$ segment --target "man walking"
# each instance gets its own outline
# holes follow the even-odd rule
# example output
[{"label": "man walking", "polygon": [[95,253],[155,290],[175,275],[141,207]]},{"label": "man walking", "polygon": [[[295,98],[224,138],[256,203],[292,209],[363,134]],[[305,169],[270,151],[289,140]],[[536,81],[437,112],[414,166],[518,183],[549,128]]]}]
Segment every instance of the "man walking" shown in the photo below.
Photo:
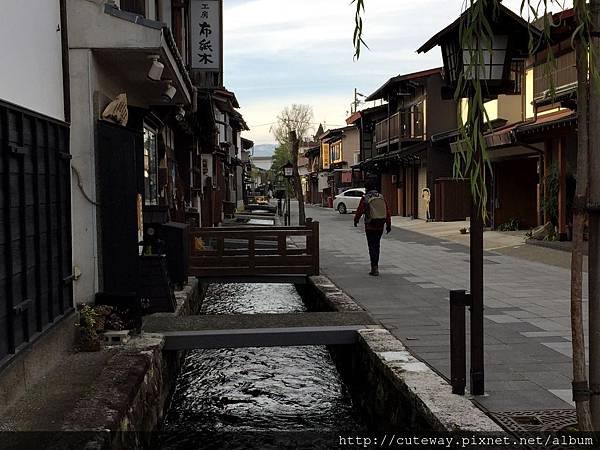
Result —
[{"label": "man walking", "polygon": [[368,275],[375,276],[379,275],[378,265],[380,253],[380,243],[385,224],[387,234],[391,231],[391,215],[387,204],[383,196],[377,190],[376,184],[374,180],[368,180],[365,185],[367,192],[362,198],[354,217],[354,226],[357,227],[361,217],[364,214],[365,229],[371,264],[371,270]]}]

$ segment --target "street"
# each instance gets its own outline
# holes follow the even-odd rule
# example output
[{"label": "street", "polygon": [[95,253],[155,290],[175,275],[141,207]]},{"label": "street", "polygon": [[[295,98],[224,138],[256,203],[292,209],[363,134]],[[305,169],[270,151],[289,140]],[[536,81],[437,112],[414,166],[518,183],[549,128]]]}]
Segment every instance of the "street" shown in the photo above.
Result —
[{"label": "street", "polygon": [[[354,228],[351,214],[341,215],[329,209],[307,206],[307,216],[320,222],[322,271],[380,321],[416,355],[445,377],[449,378],[449,289],[469,289],[469,259],[467,246],[394,227],[391,233],[383,237],[379,279],[368,276],[369,260],[362,224]],[[477,398],[476,402],[491,412],[571,408],[571,356],[569,298],[569,271],[564,268],[487,251],[485,255],[485,328],[486,396]]]}]

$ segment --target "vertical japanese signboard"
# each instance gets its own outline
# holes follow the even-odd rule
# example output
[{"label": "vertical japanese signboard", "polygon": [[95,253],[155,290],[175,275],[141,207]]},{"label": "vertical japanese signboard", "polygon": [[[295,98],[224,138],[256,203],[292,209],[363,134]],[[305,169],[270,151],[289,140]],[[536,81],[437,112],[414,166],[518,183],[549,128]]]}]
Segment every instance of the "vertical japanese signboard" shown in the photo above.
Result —
[{"label": "vertical japanese signboard", "polygon": [[330,145],[328,144],[323,143],[322,146],[322,163],[323,169],[329,169],[330,167]]},{"label": "vertical japanese signboard", "polygon": [[190,17],[192,42],[191,43],[191,68],[193,69],[214,72],[220,72],[222,68],[222,5],[221,0],[192,0]]}]

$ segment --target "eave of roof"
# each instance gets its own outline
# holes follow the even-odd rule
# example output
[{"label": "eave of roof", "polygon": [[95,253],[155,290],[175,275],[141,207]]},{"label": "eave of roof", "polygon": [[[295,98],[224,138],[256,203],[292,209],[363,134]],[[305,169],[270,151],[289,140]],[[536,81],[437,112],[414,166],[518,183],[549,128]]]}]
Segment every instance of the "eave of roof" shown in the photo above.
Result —
[{"label": "eave of roof", "polygon": [[320,140],[322,141],[327,140],[338,137],[338,135],[343,135],[344,132],[357,128],[353,125],[350,125],[345,127],[327,130],[324,134],[320,136]]},{"label": "eave of roof", "polygon": [[440,74],[441,76],[443,68],[438,67],[438,68],[429,69],[425,70],[402,75],[398,75],[389,79],[386,83],[380,87],[373,93],[366,98],[365,101],[372,101],[384,98],[387,91],[390,87],[396,84],[401,84],[404,82],[412,81]]},{"label": "eave of roof", "polygon": [[346,121],[349,125],[354,125],[358,119],[364,118],[372,114],[375,114],[379,112],[387,112],[387,104],[382,104],[384,105],[380,105],[358,111],[348,118]]},{"label": "eave of roof", "polygon": [[568,126],[577,122],[577,113],[568,109],[556,113],[540,116],[533,122],[526,123],[517,128],[516,132],[517,136],[539,132],[547,128],[551,128],[563,126]]},{"label": "eave of roof", "polygon": [[[417,49],[417,53],[426,53],[439,44],[448,34],[458,32],[461,23],[467,15],[469,9],[467,9],[453,22],[430,38],[427,42]],[[539,37],[541,34],[539,30],[521,17],[502,4],[496,3],[496,7],[498,8],[498,13],[505,15],[508,19],[513,21],[515,26],[519,26],[531,33],[534,38]]]}]

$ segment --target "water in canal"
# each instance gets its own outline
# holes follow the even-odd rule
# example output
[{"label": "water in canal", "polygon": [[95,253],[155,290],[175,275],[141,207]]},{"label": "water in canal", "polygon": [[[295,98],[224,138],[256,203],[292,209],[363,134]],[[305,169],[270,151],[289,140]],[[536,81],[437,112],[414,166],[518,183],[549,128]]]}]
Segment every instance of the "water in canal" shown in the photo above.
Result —
[{"label": "water in canal", "polygon": [[[327,349],[313,346],[206,350],[189,352],[179,377],[170,408],[163,425],[162,448],[283,448],[304,448],[298,441],[299,437],[292,432],[301,432],[303,441],[309,433],[355,431],[363,428],[353,412],[351,401]],[[287,313],[306,311],[302,300],[292,285],[263,284],[210,285],[203,307],[203,314],[218,314]],[[316,448],[319,442],[313,441],[306,448]]]}]

